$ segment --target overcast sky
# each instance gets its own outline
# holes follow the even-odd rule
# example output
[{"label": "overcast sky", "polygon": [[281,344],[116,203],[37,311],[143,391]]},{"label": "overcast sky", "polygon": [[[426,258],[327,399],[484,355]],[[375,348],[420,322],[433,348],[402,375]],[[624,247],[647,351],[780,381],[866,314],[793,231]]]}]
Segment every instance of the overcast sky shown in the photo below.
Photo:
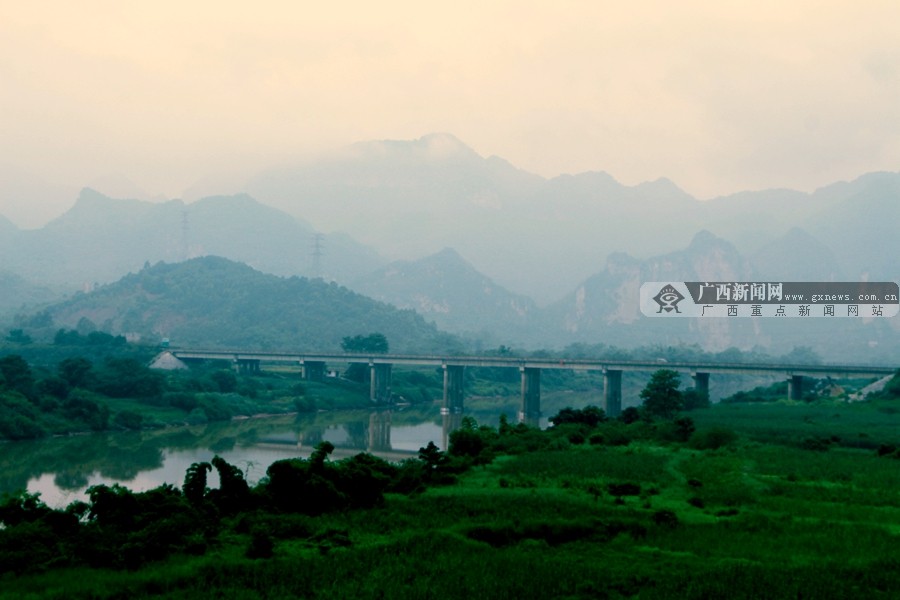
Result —
[{"label": "overcast sky", "polygon": [[414,139],[431,132],[450,132],[481,154],[502,156],[519,167],[546,176],[602,169],[627,185],[666,176],[700,199],[747,189],[785,187],[806,190],[873,170],[900,170],[900,1],[881,1],[591,1],[363,2],[99,1],[5,2],[0,3],[0,212],[21,226],[36,227],[71,206],[78,188],[91,184],[112,195],[128,191],[127,179],[148,196],[187,197],[195,183],[228,176],[234,183],[266,166],[286,163],[366,139]]}]

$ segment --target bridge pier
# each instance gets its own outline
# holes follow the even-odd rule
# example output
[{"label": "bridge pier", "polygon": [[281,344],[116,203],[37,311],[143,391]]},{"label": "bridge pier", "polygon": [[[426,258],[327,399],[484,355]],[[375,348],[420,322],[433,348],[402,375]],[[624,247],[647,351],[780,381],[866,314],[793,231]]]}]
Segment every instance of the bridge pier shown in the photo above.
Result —
[{"label": "bridge pier", "polygon": [[302,370],[303,379],[316,382],[322,382],[325,378],[326,363],[323,361],[307,361],[305,360],[300,362]]},{"label": "bridge pier", "polygon": [[802,383],[803,377],[798,375],[791,375],[788,380],[788,400],[802,400],[803,389],[802,388]]},{"label": "bridge pier", "polygon": [[379,410],[371,412],[369,420],[367,451],[391,451],[391,442],[390,438],[391,430],[391,410]]},{"label": "bridge pier", "polygon": [[709,397],[709,380],[710,374],[707,372],[693,372],[691,376],[694,382],[694,388],[698,393],[703,394],[707,397]]},{"label": "bridge pier", "polygon": [[607,417],[617,417],[621,414],[622,408],[622,371],[618,370],[603,368],[604,383],[605,409]]},{"label": "bridge pier", "polygon": [[391,371],[392,365],[389,363],[370,363],[370,401],[377,404],[389,404],[391,401]]},{"label": "bridge pier", "polygon": [[452,432],[460,428],[463,417],[462,413],[445,413],[442,408],[442,450],[445,451],[449,449],[449,437]]},{"label": "bridge pier", "polygon": [[450,365],[443,365],[443,393],[442,414],[462,414],[464,405],[464,366]]},{"label": "bridge pier", "polygon": [[252,359],[236,359],[233,364],[235,371],[244,374],[260,373],[260,361]]},{"label": "bridge pier", "polygon": [[520,367],[521,377],[521,409],[518,416],[518,421],[529,426],[539,427],[541,414],[540,403],[540,380],[541,370],[537,368]]}]

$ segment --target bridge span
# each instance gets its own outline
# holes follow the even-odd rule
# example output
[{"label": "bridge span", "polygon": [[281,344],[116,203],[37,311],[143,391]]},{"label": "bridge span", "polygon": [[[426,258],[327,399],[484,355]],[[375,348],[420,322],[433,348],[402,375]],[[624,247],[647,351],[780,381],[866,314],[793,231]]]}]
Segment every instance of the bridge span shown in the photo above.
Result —
[{"label": "bridge span", "polygon": [[184,361],[210,360],[229,361],[238,370],[245,372],[259,371],[261,363],[284,363],[300,366],[305,380],[324,381],[328,364],[367,364],[370,370],[370,400],[375,404],[389,404],[391,400],[391,370],[393,365],[441,367],[443,371],[443,398],[442,413],[446,415],[462,414],[464,402],[464,368],[469,367],[515,368],[521,372],[521,406],[518,417],[521,422],[536,425],[540,418],[540,376],[543,369],[559,369],[602,372],[604,382],[604,409],[610,417],[621,413],[622,393],[622,372],[627,371],[652,371],[670,369],[690,374],[696,390],[709,394],[709,376],[714,373],[731,374],[770,374],[783,376],[788,381],[788,397],[792,399],[802,398],[802,377],[883,377],[897,372],[895,367],[837,364],[811,365],[685,362],[593,359],[539,358],[529,357],[426,355],[359,353],[311,353],[216,350],[196,350],[170,347],[167,352]]}]

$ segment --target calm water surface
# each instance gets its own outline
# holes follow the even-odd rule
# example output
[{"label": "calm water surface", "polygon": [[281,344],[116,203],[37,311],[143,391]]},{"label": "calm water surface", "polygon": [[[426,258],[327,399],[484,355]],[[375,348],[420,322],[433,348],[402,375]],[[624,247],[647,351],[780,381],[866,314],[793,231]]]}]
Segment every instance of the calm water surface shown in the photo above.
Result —
[{"label": "calm water surface", "polygon": [[[322,413],[298,417],[290,416],[254,418],[224,423],[141,432],[101,433],[70,436],[27,442],[0,443],[0,493],[24,490],[40,493],[43,501],[53,507],[63,507],[76,500],[87,500],[86,489],[93,485],[118,483],[134,491],[144,491],[166,483],[181,486],[187,469],[192,463],[211,460],[217,454],[242,470],[252,486],[264,476],[268,466],[278,460],[296,457],[306,458],[320,441],[330,441],[336,448],[331,458],[337,460],[363,452],[370,452],[391,461],[400,461],[417,455],[418,450],[430,441],[445,449],[447,435],[462,417],[443,417],[430,407],[426,410]],[[210,488],[219,485],[214,470],[209,479]]]},{"label": "calm water surface", "polygon": [[[92,485],[118,483],[134,491],[144,491],[166,483],[181,486],[187,469],[192,463],[208,461],[217,455],[241,469],[250,484],[254,485],[264,476],[269,465],[278,460],[297,457],[306,458],[320,441],[329,441],[336,447],[330,459],[337,460],[366,451],[395,463],[414,456],[431,441],[446,450],[448,433],[458,426],[463,416],[442,416],[437,405],[402,409],[370,411],[338,411],[296,416],[258,417],[222,423],[150,431],[84,434],[24,442],[0,442],[0,494],[24,491],[41,494],[41,499],[51,507],[61,508],[76,500],[87,500],[86,491]],[[515,396],[493,399],[482,408],[467,408],[466,413],[482,424],[497,426],[500,414],[506,414],[514,423],[519,401]],[[541,401],[545,417],[541,419],[541,427],[547,427],[547,417],[566,405],[584,406],[590,398],[582,398],[578,394],[564,393],[549,396]],[[218,487],[217,475],[214,469],[209,477],[210,488]]]}]

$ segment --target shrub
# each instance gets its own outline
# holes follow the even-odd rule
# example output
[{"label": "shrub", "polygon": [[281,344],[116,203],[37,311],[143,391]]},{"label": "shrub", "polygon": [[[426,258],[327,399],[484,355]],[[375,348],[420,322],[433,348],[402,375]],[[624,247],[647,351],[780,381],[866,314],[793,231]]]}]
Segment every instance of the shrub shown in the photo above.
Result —
[{"label": "shrub", "polygon": [[595,406],[588,406],[583,409],[573,409],[569,407],[564,408],[556,415],[548,420],[555,426],[563,424],[576,424],[585,425],[592,428],[605,421],[606,416],[603,410]]},{"label": "shrub", "polygon": [[807,437],[801,441],[800,446],[802,449],[821,452],[827,451],[832,443],[832,440],[815,436],[811,437]]},{"label": "shrub", "polygon": [[625,483],[610,483],[607,487],[608,492],[612,495],[617,497],[626,496],[638,496],[641,492],[641,486],[638,484],[627,482]]},{"label": "shrub", "polygon": [[114,423],[118,426],[130,430],[139,430],[142,428],[143,420],[143,416],[132,411],[125,410],[118,413],[114,419]]},{"label": "shrub", "polygon": [[260,559],[273,557],[274,551],[274,544],[271,537],[265,532],[257,530],[252,533],[250,543],[245,554],[248,559]]},{"label": "shrub", "polygon": [[737,441],[737,434],[730,429],[718,427],[714,427],[709,429],[695,432],[690,438],[689,443],[690,447],[700,450],[713,450],[732,445]]},{"label": "shrub", "polygon": [[654,524],[661,527],[673,528],[679,525],[679,520],[676,513],[673,510],[663,509],[654,512],[651,518]]}]

